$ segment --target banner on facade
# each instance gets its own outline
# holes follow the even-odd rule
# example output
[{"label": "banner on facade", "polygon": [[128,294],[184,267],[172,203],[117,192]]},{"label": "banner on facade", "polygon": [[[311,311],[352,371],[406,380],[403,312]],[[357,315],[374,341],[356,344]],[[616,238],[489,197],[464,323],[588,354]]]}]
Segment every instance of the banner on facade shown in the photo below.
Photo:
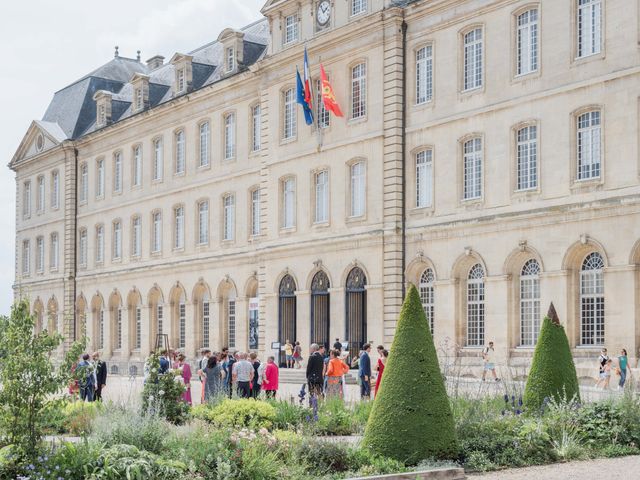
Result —
[{"label": "banner on facade", "polygon": [[258,298],[256,297],[254,298],[250,298],[249,303],[249,350],[258,350],[258,311],[259,305]]}]

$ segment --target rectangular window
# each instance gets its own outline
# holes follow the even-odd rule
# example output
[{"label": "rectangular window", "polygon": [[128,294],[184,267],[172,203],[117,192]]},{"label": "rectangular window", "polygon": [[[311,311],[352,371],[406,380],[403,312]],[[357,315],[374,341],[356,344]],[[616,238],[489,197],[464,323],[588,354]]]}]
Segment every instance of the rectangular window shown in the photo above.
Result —
[{"label": "rectangular window", "polygon": [[175,174],[183,174],[185,171],[185,135],[183,129],[175,133]]},{"label": "rectangular window", "polygon": [[28,275],[30,272],[30,240],[23,240],[22,257],[22,271],[23,275]]},{"label": "rectangular window", "polygon": [[42,213],[45,209],[45,181],[44,176],[39,176],[37,180],[37,189],[38,187],[37,196],[37,211]]},{"label": "rectangular window", "polygon": [[229,340],[228,344],[230,348],[235,348],[236,344],[236,304],[235,299],[228,299],[228,326]]},{"label": "rectangular window", "polygon": [[163,161],[163,142],[161,138],[157,138],[159,139],[155,139],[153,143],[154,147],[153,175],[153,181],[161,181],[163,178],[163,168],[164,170]]},{"label": "rectangular window", "polygon": [[116,334],[116,349],[119,349],[118,350],[122,348],[122,333],[123,328],[122,321],[122,309],[118,308],[116,313],[117,317]]},{"label": "rectangular window", "polygon": [[104,197],[105,183],[104,159],[97,160],[96,173],[96,198],[100,198]]},{"label": "rectangular window", "polygon": [[210,305],[208,301],[204,301],[202,304],[202,319],[203,333],[202,346],[207,348],[209,347],[210,325]]},{"label": "rectangular window", "polygon": [[416,51],[416,104],[423,104],[432,100],[433,90],[433,47],[429,45],[423,47]]},{"label": "rectangular window", "polygon": [[153,221],[152,244],[152,253],[157,253],[161,251],[162,247],[162,216],[160,212],[155,212],[153,215]]},{"label": "rectangular window", "polygon": [[117,260],[121,259],[122,255],[122,231],[121,222],[115,222],[113,225],[113,260]]},{"label": "rectangular window", "polygon": [[329,208],[329,174],[327,170],[315,173],[315,223],[323,223],[328,222]]},{"label": "rectangular window", "polygon": [[477,28],[464,35],[464,91],[482,87],[483,71],[483,38],[482,28]]},{"label": "rectangular window", "polygon": [[135,311],[135,349],[141,349],[141,333],[142,329],[141,310],[142,310],[140,306],[136,306]]},{"label": "rectangular window", "polygon": [[577,23],[577,57],[581,58],[600,53],[602,40],[602,0],[578,0]]},{"label": "rectangular window", "polygon": [[86,267],[87,263],[87,233],[86,229],[81,229],[79,235],[79,265],[82,267]]},{"label": "rectangular window", "polygon": [[59,175],[58,171],[53,171],[51,179],[51,208],[56,209],[59,207]]},{"label": "rectangular window", "polygon": [[95,260],[96,264],[102,264],[104,261],[104,226],[100,225],[96,227],[96,247]]},{"label": "rectangular window", "polygon": [[[36,242],[36,273],[44,273],[44,256],[45,252],[44,239],[43,237],[37,237]],[[86,240],[86,230],[85,232],[85,242]],[[82,235],[81,238],[82,240]]]},{"label": "rectangular window", "polygon": [[140,217],[134,217],[132,224],[132,256],[137,257],[141,256],[141,249],[142,243],[141,236],[142,232],[141,219]]},{"label": "rectangular window", "polygon": [[525,75],[537,71],[538,67],[538,9],[531,9],[517,16],[517,75]]},{"label": "rectangular window", "polygon": [[319,129],[330,127],[330,113],[325,107],[323,99],[322,88],[322,83],[319,78],[316,82],[316,92],[317,96],[316,101],[316,107],[317,125]]},{"label": "rectangular window", "polygon": [[260,151],[261,147],[261,107],[259,104],[252,107],[252,152]]},{"label": "rectangular window", "polygon": [[366,175],[364,162],[359,162],[354,164],[350,168],[350,184],[351,194],[350,217],[359,217],[364,215],[366,204]]},{"label": "rectangular window", "polygon": [[482,164],[483,160],[482,143],[481,138],[474,138],[464,143],[463,162],[463,169],[464,173],[463,184],[463,200],[479,199],[482,195]]},{"label": "rectangular window", "polygon": [[351,0],[351,16],[354,16],[366,13],[367,9],[367,0]]},{"label": "rectangular window", "polygon": [[203,201],[198,204],[198,225],[199,239],[198,243],[201,245],[209,244],[209,205],[208,201]]},{"label": "rectangular window", "polygon": [[138,187],[142,185],[142,150],[141,146],[135,146],[133,152],[133,187]]},{"label": "rectangular window", "polygon": [[182,68],[177,70],[177,92],[180,93],[184,92],[186,88],[186,78],[185,80],[186,75],[185,68]]},{"label": "rectangular window", "polygon": [[226,50],[226,69],[227,73],[231,72],[234,70],[235,66],[235,49],[232,47],[228,47]]},{"label": "rectangular window", "polygon": [[59,263],[59,248],[58,244],[59,242],[57,233],[52,233],[50,239],[50,270],[57,270]]},{"label": "rectangular window", "polygon": [[98,339],[98,348],[103,350],[104,346],[104,310],[101,309],[99,312]]},{"label": "rectangular window", "polygon": [[366,64],[362,63],[352,68],[351,94],[352,98],[352,119],[363,118],[366,114]]},{"label": "rectangular window", "polygon": [[225,160],[229,160],[235,157],[235,113],[228,113],[224,118],[224,156]]},{"label": "rectangular window", "polygon": [[534,189],[538,187],[537,168],[537,128],[535,125],[525,127],[517,131],[517,190],[523,190]]},{"label": "rectangular window", "polygon": [[86,202],[88,198],[88,167],[86,163],[83,163],[80,168],[80,199],[79,197],[80,202]]},{"label": "rectangular window", "polygon": [[179,311],[179,348],[185,348],[186,344],[186,305],[184,301],[185,300],[181,300],[178,307]]},{"label": "rectangular window", "polygon": [[209,165],[209,122],[203,122],[199,128],[199,136],[200,140],[199,145],[199,166],[204,167]]},{"label": "rectangular window", "polygon": [[122,191],[122,156],[121,152],[114,153],[114,179],[113,188],[114,192],[118,193]]},{"label": "rectangular window", "polygon": [[298,30],[299,26],[297,14],[293,14],[285,17],[285,26],[284,45],[287,45],[297,41],[298,39],[299,32]]},{"label": "rectangular window", "polygon": [[235,224],[235,216],[234,205],[235,203],[233,195],[226,195],[223,199],[223,240],[228,241],[233,240],[234,236]]},{"label": "rectangular window", "polygon": [[23,216],[26,218],[30,217],[31,213],[31,184],[30,180],[23,183]]},{"label": "rectangular window", "polygon": [[156,307],[156,315],[158,334],[162,334],[163,332],[163,305],[159,304]]},{"label": "rectangular window", "polygon": [[184,248],[184,239],[185,235],[184,228],[184,207],[180,206],[175,208],[174,213],[174,224],[174,232],[175,236],[174,241],[174,249],[180,249]]},{"label": "rectangular window", "polygon": [[136,88],[134,91],[135,105],[135,109],[138,110],[142,110],[144,106],[143,99],[143,92],[142,88]]},{"label": "rectangular window", "polygon": [[261,230],[260,219],[260,189],[256,189],[251,192],[251,232],[253,236],[259,235]]},{"label": "rectangular window", "polygon": [[290,178],[282,181],[283,214],[282,228],[291,228],[295,226],[295,219],[296,211],[295,206],[296,200],[295,183],[295,179]]},{"label": "rectangular window", "polygon": [[283,140],[294,138],[296,134],[296,125],[297,121],[296,114],[296,101],[295,90],[292,88],[283,92]]},{"label": "rectangular window", "polygon": [[426,150],[419,152],[416,156],[416,207],[419,208],[432,206],[433,188],[433,154],[432,150]]},{"label": "rectangular window", "polygon": [[580,115],[577,120],[577,180],[586,180],[600,177],[601,165],[601,115],[600,111],[592,111]]}]

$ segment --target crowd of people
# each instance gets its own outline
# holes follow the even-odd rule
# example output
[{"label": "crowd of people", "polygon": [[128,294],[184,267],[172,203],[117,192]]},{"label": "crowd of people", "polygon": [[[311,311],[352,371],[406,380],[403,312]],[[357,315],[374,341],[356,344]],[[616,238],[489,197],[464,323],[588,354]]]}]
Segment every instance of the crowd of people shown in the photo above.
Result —
[{"label": "crowd of people", "polygon": [[609,356],[606,348],[602,348],[598,361],[598,370],[599,368],[598,378],[595,384],[596,388],[608,389],[612,375],[614,374],[619,377],[617,387],[618,390],[623,389],[627,380],[627,377],[631,375],[631,369],[628,358],[627,350],[623,348],[615,360]]},{"label": "crowd of people", "polygon": [[91,356],[87,353],[82,355],[80,361],[74,365],[73,370],[78,372],[77,379],[72,382],[69,386],[69,395],[76,398],[78,397],[83,401],[91,402],[96,401],[102,401],[102,396],[103,390],[106,386],[107,376],[107,366],[106,362],[102,361],[98,352],[94,352]]}]

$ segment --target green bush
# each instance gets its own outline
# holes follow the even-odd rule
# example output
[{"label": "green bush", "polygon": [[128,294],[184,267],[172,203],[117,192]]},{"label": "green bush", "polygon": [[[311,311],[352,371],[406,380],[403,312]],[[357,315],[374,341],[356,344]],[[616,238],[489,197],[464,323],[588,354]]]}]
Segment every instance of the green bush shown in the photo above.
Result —
[{"label": "green bush", "polygon": [[192,417],[207,421],[219,427],[229,427],[242,428],[244,427],[256,430],[263,428],[271,429],[276,418],[276,411],[274,407],[268,403],[251,399],[228,399],[213,407],[206,405],[199,406],[192,409]]},{"label": "green bush", "polygon": [[612,403],[608,402],[597,402],[599,403],[588,404],[577,410],[577,420],[586,441],[592,449],[599,449],[609,444],[620,444],[625,445],[630,443],[631,439],[628,433],[623,426],[623,419],[624,413]]},{"label": "green bush", "polygon": [[569,344],[564,328],[560,324],[552,303],[548,316],[544,318],[543,323],[536,346],[528,379],[525,387],[524,402],[529,409],[539,409],[547,399],[579,401],[579,386],[575,367]]},{"label": "green bush", "polygon": [[347,408],[342,400],[338,398],[331,398],[321,403],[318,410],[318,419],[315,425],[316,433],[323,435],[337,435],[335,436],[351,435],[354,431],[354,422],[352,416],[352,412]]},{"label": "green bush", "polygon": [[86,435],[91,432],[93,422],[102,409],[102,403],[98,402],[79,402],[68,402],[62,409],[65,420],[65,431],[77,436]]},{"label": "green bush", "polygon": [[444,459],[458,457],[458,448],[452,413],[439,366],[435,348],[426,317],[416,288],[412,285],[409,289],[400,313],[393,342],[383,378],[366,427],[363,444],[377,454],[413,464],[428,458]]},{"label": "green bush", "polygon": [[163,458],[130,445],[116,445],[103,451],[98,460],[99,466],[89,478],[93,480],[129,479],[162,480],[176,480],[181,479],[186,471],[186,465],[182,462]]},{"label": "green bush", "polygon": [[[350,460],[349,449],[347,445],[341,442],[337,442],[308,439],[298,445],[298,449],[297,456],[300,461],[306,463],[311,471],[316,472],[320,475],[331,473],[344,472],[350,470]],[[356,469],[360,467],[360,465],[356,465]]]},{"label": "green bush", "polygon": [[290,402],[279,400],[275,400],[267,402],[275,408],[275,417],[273,423],[273,427],[281,430],[294,429],[305,423],[312,413],[310,409]]},{"label": "green bush", "polygon": [[359,432],[363,432],[369,419],[374,402],[358,402],[353,405],[353,412],[352,417],[354,424],[354,429]]},{"label": "green bush", "polygon": [[172,370],[164,374],[160,374],[160,356],[156,353],[152,353],[147,360],[148,375],[144,384],[142,395],[142,404],[141,415],[160,416],[175,424],[182,424],[188,418],[189,407],[181,398],[185,390],[183,383],[176,380],[176,376]]}]

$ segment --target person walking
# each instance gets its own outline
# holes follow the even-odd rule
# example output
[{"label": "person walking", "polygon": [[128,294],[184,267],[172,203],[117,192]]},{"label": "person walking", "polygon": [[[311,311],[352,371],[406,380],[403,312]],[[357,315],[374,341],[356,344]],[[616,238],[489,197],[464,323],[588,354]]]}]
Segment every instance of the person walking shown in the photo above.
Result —
[{"label": "person walking", "polygon": [[82,359],[78,364],[77,370],[80,376],[79,380],[80,394],[80,400],[88,402],[93,402],[95,390],[97,384],[95,366],[90,360],[90,355],[86,353],[82,355]]},{"label": "person walking", "polygon": [[369,399],[371,386],[370,382],[371,378],[371,362],[369,354],[371,350],[371,345],[368,343],[363,346],[361,355],[359,361],[358,373],[360,381],[360,391],[361,399]]},{"label": "person walking", "polygon": [[382,378],[388,356],[388,351],[383,348],[380,354],[380,358],[378,358],[377,363],[376,369],[378,373],[376,381],[375,390],[374,395],[376,396],[373,398],[377,398],[379,388]]},{"label": "person walking", "polygon": [[336,349],[330,350],[330,359],[327,365],[326,372],[327,383],[326,386],[326,398],[332,397],[343,398],[343,390],[342,379],[345,374],[349,372],[349,367],[340,357],[340,351]]},{"label": "person walking", "polygon": [[185,391],[182,396],[182,400],[189,405],[192,405],[191,384],[192,373],[189,365],[186,361],[186,356],[182,353],[177,354],[177,359],[173,366],[174,369],[179,371],[179,375],[182,379],[182,381],[185,387]]},{"label": "person walking", "polygon": [[223,377],[224,373],[220,364],[216,356],[210,356],[207,360],[207,364],[204,369],[202,369],[198,372],[202,381],[204,388],[204,402],[208,403],[213,401],[224,394]]},{"label": "person walking", "polygon": [[95,401],[102,401],[102,391],[105,386],[106,388],[107,372],[107,364],[100,359],[99,352],[94,352],[92,357],[95,367],[96,372],[96,376]]},{"label": "person walking", "polygon": [[333,343],[333,348],[334,350],[338,350],[341,354],[342,350],[342,343],[341,343],[339,338],[336,338],[334,344]]},{"label": "person walking", "polygon": [[294,347],[293,354],[293,358],[295,365],[296,370],[301,368],[301,363],[303,359],[302,354],[302,349],[299,341],[296,341]]},{"label": "person walking", "polygon": [[618,365],[617,370],[620,377],[618,384],[618,389],[624,389],[626,381],[627,375],[627,370],[631,377],[631,369],[629,366],[627,350],[623,348],[620,353],[618,357]]},{"label": "person walking", "polygon": [[254,374],[253,379],[251,383],[251,398],[257,399],[259,395],[261,388],[262,379],[260,374],[261,364],[257,357],[257,353],[253,352],[249,356],[251,363],[254,369]]},{"label": "person walking", "polygon": [[323,383],[324,379],[323,375],[324,367],[324,360],[323,355],[319,352],[320,348],[318,344],[315,343],[310,346],[310,351],[311,353],[306,366],[306,377],[308,385],[309,394],[318,397],[322,396],[323,392]]},{"label": "person walking", "polygon": [[286,368],[293,368],[293,352],[294,348],[290,341],[290,340],[287,339],[284,346],[285,348],[285,358]]},{"label": "person walking", "polygon": [[265,392],[266,399],[274,399],[276,395],[279,385],[279,369],[275,361],[275,356],[269,356],[267,360],[267,364],[265,368],[263,373],[262,388]]},{"label": "person walking", "polygon": [[249,398],[251,395],[250,383],[254,375],[254,367],[247,359],[247,355],[244,353],[238,353],[238,360],[233,366],[232,374],[234,382],[237,382],[237,393],[240,398]]},{"label": "person walking", "polygon": [[612,364],[613,362],[611,358],[607,358],[605,365],[602,368],[602,372],[600,373],[598,382],[596,384],[596,388],[601,388],[606,391],[609,387],[610,379],[611,378]]},{"label": "person walking", "polygon": [[[201,350],[202,357],[198,363],[198,367],[197,372],[203,371],[207,366],[208,360],[211,356],[211,350],[205,348]],[[202,381],[201,388],[201,403],[204,403],[205,397],[205,385]]]},{"label": "person walking", "polygon": [[603,372],[607,362],[609,359],[608,352],[606,348],[602,348],[598,359],[599,367],[599,377]]},{"label": "person walking", "polygon": [[226,369],[227,387],[229,398],[232,398],[233,394],[234,380],[233,373],[233,369],[235,364],[240,359],[237,357],[239,352],[235,351],[234,354],[229,353],[227,358]]},{"label": "person walking", "polygon": [[482,352],[483,364],[483,368],[482,381],[484,382],[486,379],[486,375],[488,371],[491,371],[495,381],[499,381],[499,378],[497,376],[495,366],[495,355],[494,344],[491,340],[488,345],[484,348]]}]

